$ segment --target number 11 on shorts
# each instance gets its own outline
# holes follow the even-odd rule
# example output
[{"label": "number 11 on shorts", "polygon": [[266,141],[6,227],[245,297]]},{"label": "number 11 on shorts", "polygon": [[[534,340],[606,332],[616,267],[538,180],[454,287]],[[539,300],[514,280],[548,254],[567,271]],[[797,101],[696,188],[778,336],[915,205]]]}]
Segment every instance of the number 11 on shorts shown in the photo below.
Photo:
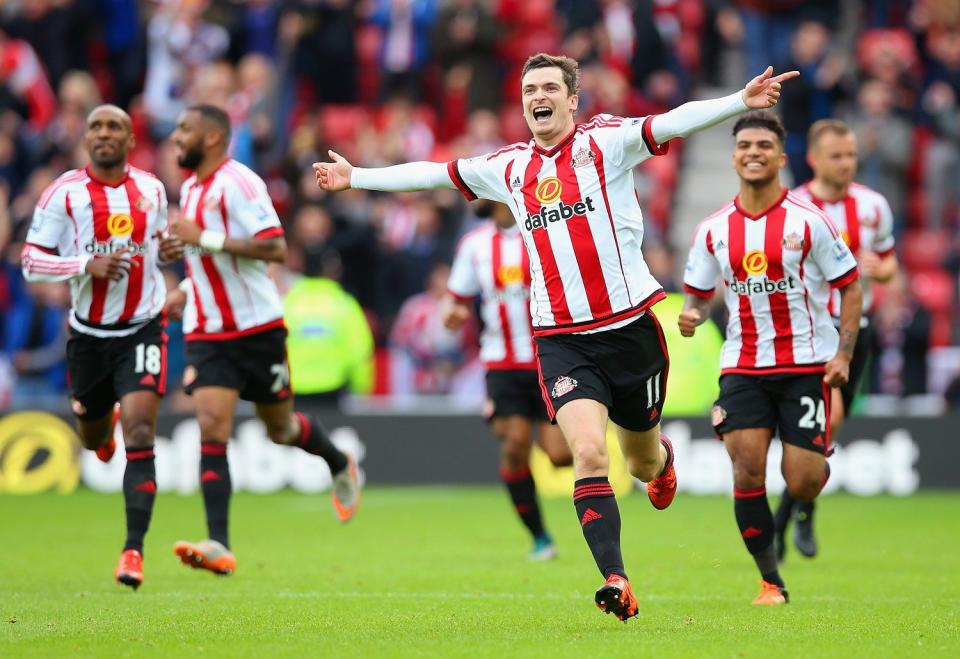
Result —
[{"label": "number 11 on shorts", "polygon": [[649,409],[655,406],[660,400],[660,378],[661,372],[658,372],[646,381],[648,408]]}]

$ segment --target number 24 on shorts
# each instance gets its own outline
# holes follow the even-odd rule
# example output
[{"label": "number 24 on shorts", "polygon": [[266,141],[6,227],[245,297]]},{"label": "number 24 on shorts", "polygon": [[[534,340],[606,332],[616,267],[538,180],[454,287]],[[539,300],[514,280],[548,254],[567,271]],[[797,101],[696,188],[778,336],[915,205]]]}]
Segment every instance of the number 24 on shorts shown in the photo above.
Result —
[{"label": "number 24 on shorts", "polygon": [[806,408],[806,411],[799,421],[798,426],[804,429],[812,429],[819,426],[821,432],[825,432],[826,428],[826,422],[825,405],[823,399],[815,400],[809,396],[803,396],[800,400],[801,405]]}]

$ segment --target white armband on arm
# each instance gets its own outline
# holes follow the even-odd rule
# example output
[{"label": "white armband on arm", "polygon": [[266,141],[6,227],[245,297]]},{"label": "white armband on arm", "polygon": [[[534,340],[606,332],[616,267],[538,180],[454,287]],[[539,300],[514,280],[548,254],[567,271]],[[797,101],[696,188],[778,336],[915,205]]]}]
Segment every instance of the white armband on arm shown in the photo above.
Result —
[{"label": "white armband on arm", "polygon": [[666,113],[654,116],[651,122],[650,129],[657,144],[661,144],[675,137],[686,137],[694,133],[715,125],[744,112],[748,109],[743,100],[742,90],[725,97],[701,101],[688,102]]},{"label": "white armband on arm", "polygon": [[192,292],[192,284],[190,278],[185,278],[179,282],[177,288],[184,293],[188,295]]},{"label": "white armband on arm", "polygon": [[454,184],[450,178],[446,163],[421,161],[380,168],[353,168],[350,183],[352,188],[393,192],[412,191],[442,188],[455,188]]}]

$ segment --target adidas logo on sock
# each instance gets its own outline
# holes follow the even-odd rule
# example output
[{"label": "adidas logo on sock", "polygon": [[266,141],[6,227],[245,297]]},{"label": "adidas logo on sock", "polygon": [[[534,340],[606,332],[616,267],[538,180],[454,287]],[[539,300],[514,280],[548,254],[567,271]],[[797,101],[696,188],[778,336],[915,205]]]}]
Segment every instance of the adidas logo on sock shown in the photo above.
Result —
[{"label": "adidas logo on sock", "polygon": [[743,531],[741,535],[745,539],[753,538],[762,534],[762,531],[754,527],[749,527]]},{"label": "adidas logo on sock", "polygon": [[597,520],[602,519],[603,516],[592,509],[588,508],[584,513],[580,520],[581,526],[585,526],[588,523]]},{"label": "adidas logo on sock", "polygon": [[205,470],[201,475],[200,479],[201,483],[220,480],[221,478],[217,472],[213,470]]}]

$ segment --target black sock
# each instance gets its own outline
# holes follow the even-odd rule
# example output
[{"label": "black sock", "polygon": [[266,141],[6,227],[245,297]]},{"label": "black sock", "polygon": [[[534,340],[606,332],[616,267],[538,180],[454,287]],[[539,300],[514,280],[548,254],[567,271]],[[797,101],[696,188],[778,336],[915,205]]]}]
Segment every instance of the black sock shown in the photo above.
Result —
[{"label": "black sock", "polygon": [[774,523],[778,533],[787,528],[797,501],[790,495],[789,490],[785,487],[781,496],[776,513],[774,515]]},{"label": "black sock", "polygon": [[127,534],[124,550],[133,549],[143,553],[143,542],[150,520],[157,490],[155,476],[155,462],[153,446],[128,450],[126,454],[127,461],[123,481],[123,490],[125,503]]},{"label": "black sock", "polygon": [[773,545],[774,521],[766,496],[766,488],[759,488],[744,490],[735,489],[735,516],[742,537],[748,550],[753,557],[764,580],[782,587],[784,583],[778,572],[777,560]]},{"label": "black sock", "polygon": [[626,578],[620,546],[621,521],[617,503],[607,477],[592,477],[575,480],[574,499],[575,508],[582,527],[583,534],[601,572],[605,578],[612,574],[618,574]]},{"label": "black sock", "polygon": [[797,510],[798,520],[806,521],[808,519],[813,515],[815,505],[813,501],[797,501]]},{"label": "black sock", "polygon": [[501,477],[507,488],[516,511],[521,520],[535,539],[543,536],[545,532],[536,495],[536,486],[529,468],[525,466],[513,471],[501,467]]},{"label": "black sock", "polygon": [[326,461],[332,474],[337,474],[347,467],[348,459],[346,455],[334,446],[322,425],[318,420],[297,411],[295,414],[300,424],[300,435],[297,445],[308,453],[319,456]]},{"label": "black sock", "polygon": [[200,483],[205,506],[209,538],[217,541],[229,548],[228,527],[228,513],[232,487],[227,458],[227,443],[211,442],[201,442],[200,473]]}]

